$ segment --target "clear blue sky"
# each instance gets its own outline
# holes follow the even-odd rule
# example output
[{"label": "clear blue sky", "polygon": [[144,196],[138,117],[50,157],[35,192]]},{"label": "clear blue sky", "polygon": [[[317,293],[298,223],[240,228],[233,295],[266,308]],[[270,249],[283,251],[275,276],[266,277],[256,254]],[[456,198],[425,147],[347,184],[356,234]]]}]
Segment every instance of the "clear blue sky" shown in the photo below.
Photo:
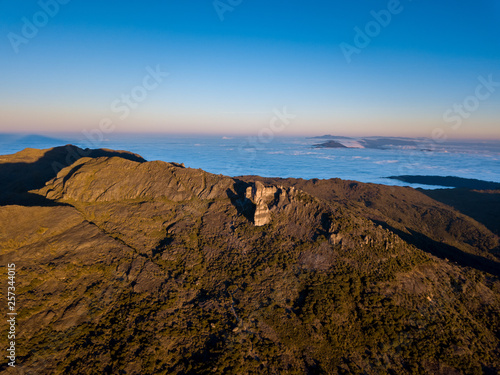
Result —
[{"label": "clear blue sky", "polygon": [[[38,132],[88,130],[98,128],[103,119],[116,132],[163,132],[237,134],[255,134],[270,124],[276,108],[297,116],[282,131],[283,135],[308,134],[430,136],[434,128],[440,128],[452,138],[500,138],[500,86],[480,89],[481,98],[474,101],[480,76],[500,83],[500,5],[498,0],[458,1],[405,0],[397,1],[286,1],[237,0],[115,1],[73,0],[54,8],[54,0],[30,1],[2,0],[0,18],[0,130]],[[157,84],[149,78],[148,67],[170,73]],[[375,20],[372,11],[386,13],[392,9],[391,20],[382,25]],[[373,35],[356,46],[356,27]],[[348,44],[358,50],[347,58],[342,49]],[[468,97],[468,109],[459,113],[453,104],[462,105]],[[26,20],[35,26],[37,34],[26,25]],[[126,102],[122,95],[136,95]],[[447,122],[442,116],[448,112]]]}]

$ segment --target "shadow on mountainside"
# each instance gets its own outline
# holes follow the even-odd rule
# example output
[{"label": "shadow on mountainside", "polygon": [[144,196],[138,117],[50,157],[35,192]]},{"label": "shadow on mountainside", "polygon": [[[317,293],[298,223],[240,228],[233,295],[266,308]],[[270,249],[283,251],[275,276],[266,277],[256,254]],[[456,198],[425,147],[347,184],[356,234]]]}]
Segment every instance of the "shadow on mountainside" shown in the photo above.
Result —
[{"label": "shadow on mountainside", "polygon": [[500,190],[479,191],[464,189],[449,189],[427,190],[419,189],[419,191],[431,198],[452,207],[458,211],[474,219],[482,224],[495,234],[500,236]]},{"label": "shadow on mountainside", "polygon": [[[102,157],[119,157],[138,162],[145,162],[146,160],[139,156],[125,151],[115,151],[103,149],[84,149],[71,145],[67,145],[50,149],[44,153],[40,150],[25,150],[13,155],[5,155],[0,162],[0,205],[46,206],[53,206],[58,204],[43,197],[29,192],[32,190],[39,189],[45,186],[46,182],[57,176],[58,172],[62,169],[69,166],[84,156],[93,158]],[[77,171],[77,167],[69,173],[73,174]]]},{"label": "shadow on mountainside", "polygon": [[494,261],[483,257],[465,252],[453,246],[440,242],[434,240],[418,232],[408,228],[407,229],[410,233],[399,230],[382,221],[373,220],[373,222],[394,233],[406,242],[415,246],[423,251],[442,259],[446,259],[450,261],[454,262],[463,267],[469,267],[474,268],[480,271],[489,273],[498,277],[500,277],[500,263]]},{"label": "shadow on mountainside", "polygon": [[500,189],[500,183],[489,181],[451,176],[432,176],[410,175],[403,175],[399,176],[391,176],[386,178],[413,184],[419,184],[440,186],[476,190],[493,190]]},{"label": "shadow on mountainside", "polygon": [[234,179],[235,182],[233,186],[234,192],[230,189],[226,190],[228,197],[233,205],[237,210],[238,213],[242,215],[251,222],[253,222],[256,208],[256,205],[248,199],[246,197],[246,189],[252,185],[249,183],[238,179]]}]

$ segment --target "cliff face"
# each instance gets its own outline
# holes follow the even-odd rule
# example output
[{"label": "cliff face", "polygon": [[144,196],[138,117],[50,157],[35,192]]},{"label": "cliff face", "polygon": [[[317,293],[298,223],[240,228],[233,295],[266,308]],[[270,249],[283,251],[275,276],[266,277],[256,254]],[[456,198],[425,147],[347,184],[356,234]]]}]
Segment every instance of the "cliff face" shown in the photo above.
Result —
[{"label": "cliff face", "polygon": [[[49,150],[29,150],[1,158],[0,264],[17,263],[19,288],[18,365],[11,373],[63,374],[122,373],[140,374],[261,373],[494,373],[499,371],[500,295],[498,237],[489,230],[491,222],[480,222],[415,190],[337,180],[264,179],[250,176],[234,179],[163,162],[146,162],[137,155],[107,150],[80,150],[73,146]],[[26,171],[39,170],[36,179],[12,172],[21,166]],[[481,199],[497,201],[498,193],[490,192]],[[498,220],[491,212],[487,218]]]},{"label": "cliff face", "polygon": [[257,181],[254,185],[247,188],[246,193],[246,198],[251,200],[256,206],[254,217],[254,222],[256,226],[261,226],[269,223],[270,219],[270,213],[268,205],[274,199],[275,193],[279,190],[275,187],[265,187],[261,182]]},{"label": "cliff face", "polygon": [[297,203],[297,194],[293,187],[285,188],[282,186],[266,186],[259,181],[251,182],[251,186],[248,186],[246,190],[245,197],[255,205],[255,211],[253,214],[253,221],[256,226],[262,226],[268,224],[271,220],[271,213],[278,212],[288,207],[293,203]]}]

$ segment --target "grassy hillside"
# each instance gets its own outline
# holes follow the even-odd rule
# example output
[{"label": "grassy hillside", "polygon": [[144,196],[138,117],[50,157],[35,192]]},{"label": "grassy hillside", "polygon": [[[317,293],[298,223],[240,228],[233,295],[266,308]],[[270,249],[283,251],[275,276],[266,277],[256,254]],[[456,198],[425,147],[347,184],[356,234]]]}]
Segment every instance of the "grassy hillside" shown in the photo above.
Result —
[{"label": "grassy hillside", "polygon": [[[47,184],[24,182],[11,201],[6,197],[0,209],[0,265],[15,262],[18,268],[18,365],[11,373],[64,374],[216,374],[387,374],[492,374],[500,372],[500,294],[498,236],[490,230],[494,214],[486,224],[462,211],[413,189],[335,180],[264,179],[250,176],[234,179],[163,162],[149,163],[135,157],[102,153],[76,159],[57,173],[48,173]],[[245,191],[257,181],[277,188],[274,196],[267,204],[271,221],[263,226],[254,226],[255,203],[245,198]],[[20,155],[1,157],[0,174],[8,178],[14,160]],[[45,165],[54,151],[47,150],[30,162]],[[0,330],[6,332],[6,321],[1,321]],[[8,186],[19,186],[12,179]],[[492,192],[493,203],[499,198]]]}]

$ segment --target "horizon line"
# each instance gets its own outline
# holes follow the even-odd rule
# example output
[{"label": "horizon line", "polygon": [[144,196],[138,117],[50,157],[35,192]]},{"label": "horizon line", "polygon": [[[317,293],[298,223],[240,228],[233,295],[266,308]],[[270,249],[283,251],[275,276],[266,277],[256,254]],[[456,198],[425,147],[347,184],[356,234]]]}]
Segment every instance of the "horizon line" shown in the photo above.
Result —
[{"label": "horizon line", "polygon": [[[344,137],[353,139],[374,138],[397,138],[433,140],[437,143],[444,143],[448,141],[500,141],[500,137],[496,138],[492,137],[448,137],[445,139],[434,140],[432,136],[385,135],[376,134],[356,135],[352,135],[344,133],[332,134],[273,134],[273,138],[281,139],[288,138],[317,138],[329,136],[333,138],[338,137]],[[231,138],[254,137],[258,137],[258,133],[238,133],[204,132],[188,132],[158,131],[116,131],[108,134],[103,134],[104,137],[103,142],[108,142],[112,140],[108,139],[114,135],[120,136],[157,135],[169,136],[190,137],[226,137]],[[19,130],[19,131],[0,131],[0,136],[4,135],[36,136],[46,137],[51,136],[66,136],[77,135],[80,137],[86,137],[82,131],[46,131],[36,132]]]}]

